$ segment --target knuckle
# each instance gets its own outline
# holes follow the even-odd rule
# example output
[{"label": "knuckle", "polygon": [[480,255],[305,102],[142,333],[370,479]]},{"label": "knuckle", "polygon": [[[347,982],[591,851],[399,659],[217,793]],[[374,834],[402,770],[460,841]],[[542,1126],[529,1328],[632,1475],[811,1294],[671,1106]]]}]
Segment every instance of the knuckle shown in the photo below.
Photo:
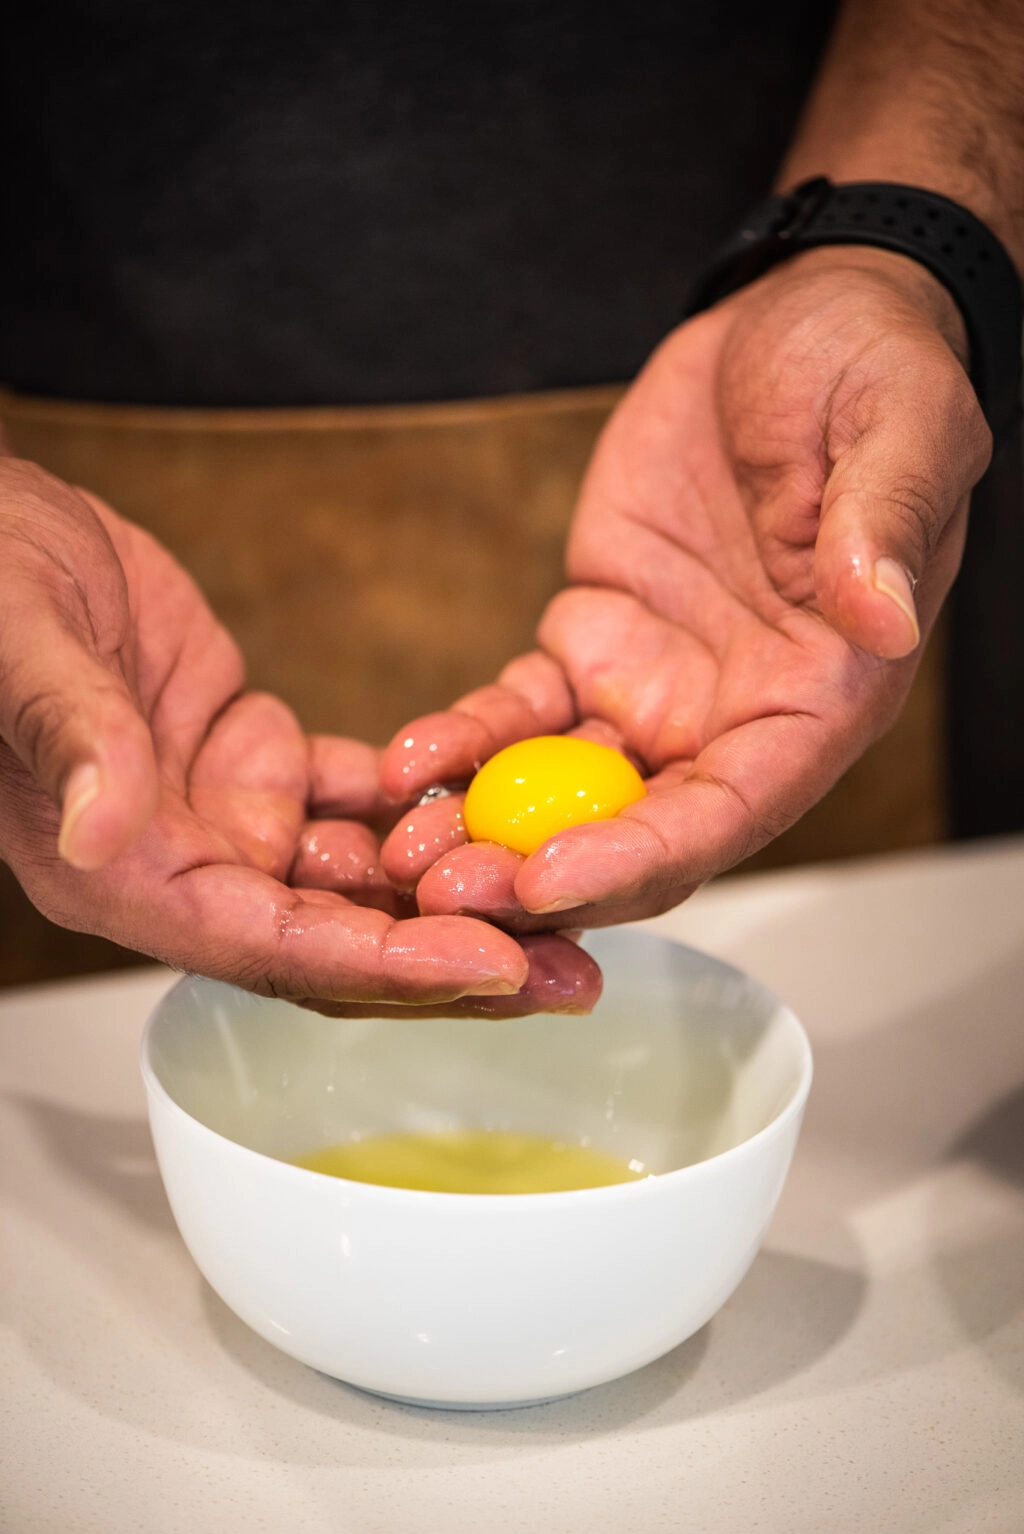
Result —
[{"label": "knuckle", "polygon": [[541,643],[545,648],[579,617],[585,616],[589,595],[585,585],[563,587],[550,601],[542,618],[539,631]]},{"label": "knuckle", "polygon": [[946,365],[934,374],[932,389],[932,404],[935,414],[937,443],[940,460],[949,465],[952,478],[956,478],[960,492],[970,488],[984,472],[991,457],[992,435],[980,404],[977,393],[967,373],[951,356]]},{"label": "knuckle", "polygon": [[932,479],[916,474],[903,474],[889,487],[886,499],[890,518],[898,535],[920,552],[926,560],[932,555],[947,520],[942,510],[944,497]]},{"label": "knuckle", "polygon": [[22,881],[22,888],[34,907],[46,920],[55,925],[73,931],[84,931],[90,929],[90,924],[83,921],[80,915],[74,911],[66,896],[62,899],[60,892],[51,882],[44,878],[31,878]]},{"label": "knuckle", "polygon": [[41,687],[19,701],[12,715],[10,726],[10,737],[21,758],[40,781],[52,778],[54,761],[59,754],[67,723],[66,700],[58,689]]},{"label": "knuckle", "polygon": [[735,829],[728,850],[729,856],[728,867],[743,862],[774,840],[792,825],[795,817],[782,803],[755,803],[734,783],[722,775],[705,769],[694,775],[694,779],[702,782],[718,793],[730,804],[734,814]]},{"label": "knuckle", "polygon": [[223,953],[190,957],[190,963],[196,964],[202,973],[214,976],[256,995],[270,999],[289,999],[311,993],[304,985],[300,976],[285,975],[282,965],[272,956],[261,954],[235,955],[229,964],[225,964]]},{"label": "knuckle", "polygon": [[33,815],[32,807],[25,804],[15,833],[4,837],[3,855],[26,898],[45,919],[55,925],[73,931],[110,935],[104,917],[103,903],[96,900],[94,891],[88,896],[82,895],[81,878],[70,872],[57,855],[54,829],[45,811]]},{"label": "knuckle", "polygon": [[969,483],[972,487],[987,469],[993,453],[993,436],[974,389],[965,378],[962,387],[966,397],[960,407],[962,443],[960,454]]},{"label": "knuckle", "polygon": [[[225,676],[225,688],[231,696],[241,693],[245,685],[246,677],[246,667],[244,658],[240,647],[226,628],[215,620],[208,646],[209,655]],[[271,694],[265,694],[281,707],[288,708],[282,702]]]}]

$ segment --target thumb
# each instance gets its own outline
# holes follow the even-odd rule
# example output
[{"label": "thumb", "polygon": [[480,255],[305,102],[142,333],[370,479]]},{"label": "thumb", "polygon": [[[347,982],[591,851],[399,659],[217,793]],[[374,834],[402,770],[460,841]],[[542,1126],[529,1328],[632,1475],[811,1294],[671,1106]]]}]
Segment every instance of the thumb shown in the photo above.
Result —
[{"label": "thumb", "polygon": [[4,619],[0,650],[0,737],[62,811],[58,850],[66,862],[83,871],[106,865],[134,841],[151,818],[157,802],[158,781],[152,737],[122,678],[105,664],[87,637],[79,634],[43,580],[24,571],[17,577],[0,582]]},{"label": "thumb", "polygon": [[895,659],[910,655],[929,628],[955,576],[962,551],[970,490],[985,470],[992,441],[973,390],[955,358],[926,358],[926,365],[906,367],[858,401],[858,412],[868,424],[831,455],[833,464],[823,492],[814,566],[817,598],[822,612],[845,638],[879,658]]}]

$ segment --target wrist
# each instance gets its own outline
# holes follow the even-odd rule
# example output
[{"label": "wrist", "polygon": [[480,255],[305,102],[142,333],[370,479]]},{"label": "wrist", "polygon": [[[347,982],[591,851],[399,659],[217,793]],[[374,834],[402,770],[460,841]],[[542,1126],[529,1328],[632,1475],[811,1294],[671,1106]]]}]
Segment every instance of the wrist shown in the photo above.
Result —
[{"label": "wrist", "polygon": [[788,194],[811,176],[824,175],[835,185],[863,182],[879,182],[915,187],[944,196],[974,214],[1005,247],[1019,274],[1024,278],[1024,221],[996,186],[970,173],[956,163],[941,164],[912,152],[896,153],[888,145],[867,143],[859,147],[845,145],[842,153],[811,155],[795,147],[787,159],[773,189]]},{"label": "wrist", "polygon": [[[1022,295],[1020,279],[1004,246],[971,211],[945,197],[913,186],[887,183],[850,183],[837,186],[818,176],[788,194],[774,194],[749,210],[737,231],[717,252],[688,295],[686,312],[694,315],[797,254],[826,248],[846,251],[837,259],[847,272],[852,268],[902,300],[903,311],[915,324],[925,320],[969,370],[975,393],[999,447],[1011,438],[1020,420]],[[963,329],[926,274],[945,287],[962,317]],[[905,258],[882,265],[879,257],[858,256],[859,247]]]},{"label": "wrist", "polygon": [[969,370],[970,357],[965,323],[959,307],[949,291],[925,266],[913,258],[875,246],[851,245],[847,246],[821,246],[797,253],[775,270],[781,273],[802,274],[829,273],[867,276],[869,280],[881,281],[932,322],[965,370]]},{"label": "wrist", "polygon": [[826,176],[834,183],[885,182],[917,187],[945,197],[967,209],[997,236],[1024,278],[1024,130],[1019,106],[1024,82],[1024,37],[1018,0],[980,4],[964,0],[843,0],[834,34],[796,136],[780,172],[777,189],[785,192],[811,177]]}]

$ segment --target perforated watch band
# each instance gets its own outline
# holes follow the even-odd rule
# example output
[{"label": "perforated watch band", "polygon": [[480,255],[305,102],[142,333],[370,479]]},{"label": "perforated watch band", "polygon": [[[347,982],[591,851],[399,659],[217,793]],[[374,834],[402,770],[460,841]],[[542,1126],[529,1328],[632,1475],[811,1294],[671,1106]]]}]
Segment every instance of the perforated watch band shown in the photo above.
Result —
[{"label": "perforated watch band", "polygon": [[803,183],[791,193],[770,197],[754,208],[696,283],[686,302],[687,317],[707,308],[796,252],[824,245],[863,244],[891,250],[920,262],[948,289],[963,315],[969,343],[971,379],[998,446],[1020,422],[1022,371],[1022,295],[1020,279],[1004,246],[979,219],[960,205],[936,193],[913,187],[886,183],[854,183],[836,186],[821,176]]}]

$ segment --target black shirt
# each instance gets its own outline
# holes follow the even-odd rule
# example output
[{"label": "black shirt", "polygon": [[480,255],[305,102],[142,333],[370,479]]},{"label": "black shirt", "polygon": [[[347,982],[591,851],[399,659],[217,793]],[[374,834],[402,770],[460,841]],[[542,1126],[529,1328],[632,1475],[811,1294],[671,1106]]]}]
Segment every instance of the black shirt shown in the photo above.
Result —
[{"label": "black shirt", "polygon": [[7,184],[0,378],[23,392],[100,400],[213,405],[358,403],[459,397],[626,379],[676,319],[687,280],[751,200],[767,190],[813,75],[834,6],[827,0],[648,0],[637,6],[581,0],[487,0],[448,4],[241,0],[61,0],[6,8],[3,160]]}]

